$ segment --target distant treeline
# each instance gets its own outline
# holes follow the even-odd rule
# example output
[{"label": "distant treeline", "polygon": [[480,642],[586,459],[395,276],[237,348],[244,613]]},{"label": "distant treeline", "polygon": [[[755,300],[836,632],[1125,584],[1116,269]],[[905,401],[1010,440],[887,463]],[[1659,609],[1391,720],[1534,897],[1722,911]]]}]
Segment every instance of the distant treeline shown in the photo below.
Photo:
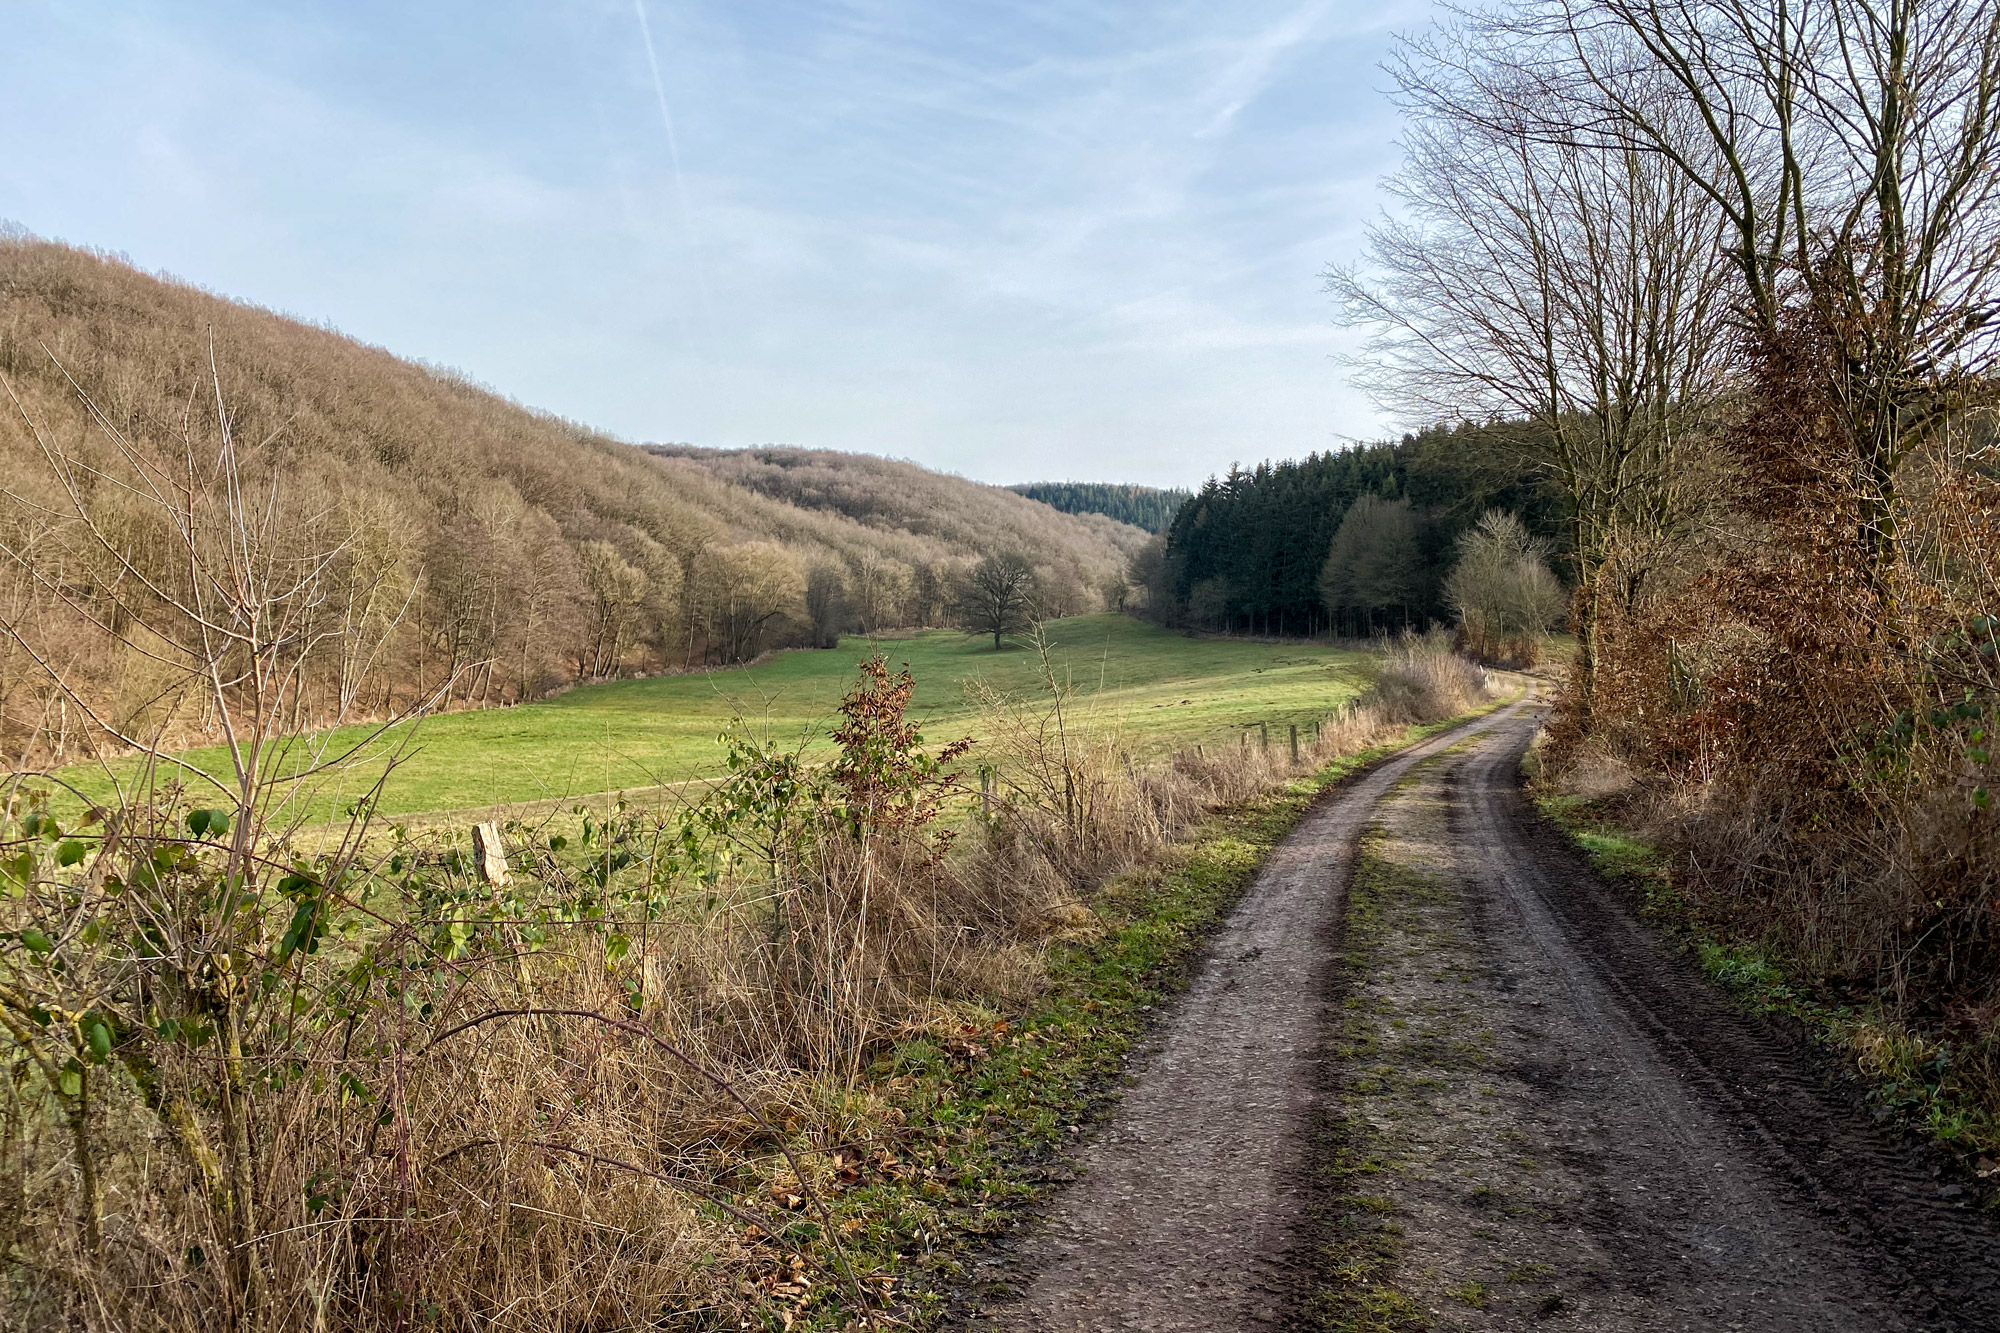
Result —
[{"label": "distant treeline", "polygon": [[1165,489],[1123,484],[1063,482],[1015,484],[1007,489],[1066,513],[1077,514],[1101,514],[1153,533],[1163,532],[1173,520],[1176,513],[1193,494],[1182,489]]},{"label": "distant treeline", "polygon": [[[1547,541],[1559,569],[1567,546],[1561,495],[1531,459],[1534,444],[1522,426],[1501,424],[1429,429],[1399,441],[1317,454],[1212,478],[1179,511],[1163,536],[1139,557],[1134,580],[1146,589],[1148,614],[1165,623],[1252,633],[1305,634],[1334,630],[1349,633],[1422,625],[1449,616],[1442,591],[1461,535],[1491,508],[1517,513],[1533,535]],[[1328,570],[1328,558],[1350,509],[1366,494],[1391,502],[1374,510],[1343,542],[1348,568]]]}]

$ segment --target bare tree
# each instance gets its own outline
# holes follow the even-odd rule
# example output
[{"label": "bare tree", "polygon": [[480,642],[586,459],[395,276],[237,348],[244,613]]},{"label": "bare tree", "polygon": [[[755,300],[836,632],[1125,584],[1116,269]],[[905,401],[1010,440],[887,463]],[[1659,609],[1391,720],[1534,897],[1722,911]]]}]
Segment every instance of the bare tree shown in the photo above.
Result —
[{"label": "bare tree", "polygon": [[[1329,285],[1350,321],[1373,329],[1369,349],[1357,362],[1377,396],[1420,420],[1526,419],[1536,426],[1567,498],[1578,587],[1581,700],[1588,701],[1605,567],[1615,561],[1625,598],[1636,598],[1650,569],[1701,526],[1706,511],[1710,422],[1729,383],[1731,269],[1719,251],[1725,222],[1709,194],[1637,144],[1588,144],[1546,133],[1559,103],[1520,46],[1492,40],[1490,27],[1474,22],[1407,44],[1394,68],[1402,103],[1412,118],[1405,168],[1389,183],[1407,213],[1371,228],[1368,266],[1329,272]],[[1658,104],[1661,129],[1699,140],[1664,95],[1621,85],[1634,106]]]},{"label": "bare tree", "polygon": [[726,662],[748,661],[756,656],[775,639],[781,626],[805,620],[806,576],[793,552],[776,543],[759,541],[707,550],[697,558],[694,596],[712,649]]},{"label": "bare tree", "polygon": [[838,647],[839,637],[849,618],[846,580],[839,566],[829,561],[812,566],[807,576],[805,591],[805,605],[807,618],[812,626],[813,646],[820,648]]},{"label": "bare tree", "polygon": [[1897,539],[1897,471],[1909,453],[1936,439],[1946,420],[2000,368],[2000,325],[1991,291],[2000,252],[2000,9],[1992,0],[1699,0],[1665,7],[1642,0],[1543,0],[1494,26],[1488,39],[1514,51],[1540,91],[1533,132],[1546,142],[1652,157],[1702,194],[1725,223],[1722,250],[1736,270],[1748,332],[1765,348],[1812,346],[1810,372],[1844,442],[1855,521],[1880,595]]},{"label": "bare tree", "polygon": [[1323,602],[1334,614],[1358,613],[1362,625],[1372,629],[1375,614],[1392,607],[1401,608],[1407,621],[1407,609],[1412,600],[1418,571],[1417,520],[1406,499],[1385,500],[1372,491],[1359,496],[1348,509],[1334,537],[1319,578]]},{"label": "bare tree", "polygon": [[851,562],[851,604],[863,633],[870,634],[903,622],[904,607],[911,595],[912,575],[908,566],[870,551],[864,551]]},{"label": "bare tree", "polygon": [[1228,630],[1236,608],[1237,599],[1235,590],[1225,576],[1217,575],[1194,582],[1189,591],[1187,616],[1192,623],[1203,628]]},{"label": "bare tree", "polygon": [[1536,639],[1560,618],[1565,600],[1561,586],[1546,564],[1546,544],[1531,536],[1516,515],[1492,510],[1459,539],[1459,559],[1444,589],[1458,617],[1465,646],[1481,659],[1532,665],[1538,656]]},{"label": "bare tree", "polygon": [[588,679],[602,679],[616,674],[618,666],[638,627],[647,588],[646,574],[630,564],[613,544],[601,540],[584,543],[580,552],[584,581],[591,597],[592,631],[589,644],[579,654],[578,673]]},{"label": "bare tree", "polygon": [[1012,553],[985,557],[971,570],[960,586],[956,600],[960,622],[969,632],[992,635],[995,651],[1001,648],[1004,636],[1025,629],[1036,615],[1039,599],[1039,580],[1033,564],[1020,554]]},{"label": "bare tree", "polygon": [[[34,420],[5,384],[48,469],[56,499],[46,503],[10,488],[4,498],[41,522],[34,542],[0,542],[3,554],[83,628],[151,667],[158,684],[147,708],[112,711],[64,667],[59,625],[29,619],[0,626],[79,714],[102,743],[148,755],[147,780],[163,765],[196,789],[208,787],[244,817],[254,810],[265,823],[291,813],[313,778],[338,768],[367,744],[335,746],[297,735],[298,702],[315,673],[349,681],[395,631],[409,602],[390,610],[364,548],[367,537],[331,494],[308,491],[302,504],[285,483],[293,468],[276,436],[244,443],[235,437],[212,350],[205,389],[212,394],[214,439],[202,439],[193,398],[177,430],[157,440],[129,434],[83,395],[103,447],[96,452],[65,444]],[[216,774],[164,753],[162,744],[193,707],[221,738],[227,772]],[[357,696],[344,688],[323,724],[337,727]],[[238,831],[231,854],[239,862],[249,855],[251,831]],[[449,677],[435,694],[418,700],[419,711],[451,689]]]}]

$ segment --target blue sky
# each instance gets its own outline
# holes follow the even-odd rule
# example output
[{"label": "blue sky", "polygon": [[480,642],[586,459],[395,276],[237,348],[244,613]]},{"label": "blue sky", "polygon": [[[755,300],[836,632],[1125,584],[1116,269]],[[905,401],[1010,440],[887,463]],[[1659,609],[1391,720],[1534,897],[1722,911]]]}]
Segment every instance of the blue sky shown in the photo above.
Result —
[{"label": "blue sky", "polygon": [[1289,456],[1383,434],[1388,424],[1334,363],[1348,336],[1333,327],[1318,272],[1353,255],[1396,149],[1378,65],[1392,33],[1424,22],[1427,3],[1093,3],[788,3],[754,0],[229,3],[13,0],[0,114],[13,129],[0,163],[0,214],[38,234],[125,253],[136,263],[467,373],[513,397],[635,440],[794,444],[889,453],[985,480],[1088,479],[1188,485],[1235,462]]}]

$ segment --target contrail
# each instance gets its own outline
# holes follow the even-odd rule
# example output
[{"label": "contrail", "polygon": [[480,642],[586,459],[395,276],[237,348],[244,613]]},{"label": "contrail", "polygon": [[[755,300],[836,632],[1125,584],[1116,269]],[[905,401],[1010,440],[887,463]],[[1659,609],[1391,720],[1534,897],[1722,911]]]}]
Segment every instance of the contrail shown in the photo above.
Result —
[{"label": "contrail", "polygon": [[640,31],[669,151],[676,196],[686,241],[692,253],[695,276],[704,314],[707,315],[709,302],[704,269],[691,218],[691,214],[684,182],[676,133],[655,50],[644,0],[632,0]]}]

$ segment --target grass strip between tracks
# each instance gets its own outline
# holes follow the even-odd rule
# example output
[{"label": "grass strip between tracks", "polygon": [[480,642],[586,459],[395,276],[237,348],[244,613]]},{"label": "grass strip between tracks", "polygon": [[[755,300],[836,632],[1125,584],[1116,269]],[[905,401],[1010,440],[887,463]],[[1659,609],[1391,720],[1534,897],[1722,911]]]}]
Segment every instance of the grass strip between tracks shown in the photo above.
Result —
[{"label": "grass strip between tracks", "polygon": [[1399,1208],[1384,1186],[1404,1169],[1408,1155],[1375,1125],[1369,1110],[1395,1112],[1409,1082],[1423,1075],[1384,1055],[1385,1026],[1403,1022],[1393,1007],[1369,996],[1367,982],[1374,976],[1401,899],[1434,899],[1440,891],[1432,881],[1382,856],[1383,827],[1376,822],[1364,834],[1350,882],[1340,936],[1341,1006],[1321,1101],[1321,1122],[1314,1127],[1314,1165],[1321,1184],[1312,1219],[1314,1285],[1306,1305],[1306,1326],[1327,1333],[1400,1333],[1429,1326],[1421,1307],[1395,1279],[1405,1245]]},{"label": "grass strip between tracks", "polygon": [[[888,1102],[872,1119],[890,1128],[856,1150],[826,1202],[847,1262],[866,1288],[887,1298],[900,1324],[930,1327],[950,1308],[950,1292],[966,1287],[972,1252],[1015,1225],[1050,1186],[1066,1178],[1062,1155],[1088,1124],[1110,1113],[1126,1055],[1148,1027],[1154,1007],[1185,987],[1204,942],[1242,896],[1268,853],[1290,833],[1319,795],[1365,767],[1467,718],[1410,728],[1401,741],[1338,759],[1317,772],[1213,815],[1164,860],[1114,879],[1090,899],[1102,925],[1094,939],[1053,948],[1044,989],[1025,1013],[971,1015],[956,1034],[932,1033],[900,1044],[874,1068],[869,1093]],[[830,1276],[838,1264],[819,1227],[804,1215],[779,1236],[752,1235],[778,1264],[771,1318],[794,1330],[846,1327],[854,1317],[850,1296],[823,1277],[801,1282],[807,1272]]]},{"label": "grass strip between tracks", "polygon": [[1666,849],[1621,824],[1603,804],[1580,796],[1541,792],[1534,798],[1540,813],[1582,850],[1601,877],[1627,892],[1643,920],[1659,928],[1671,946],[1689,953],[1705,974],[1752,1011],[1790,1018],[1861,1080],[1878,1106],[1907,1128],[1941,1145],[1986,1183],[1987,1206],[2000,1206],[2000,1090],[1949,1037],[1927,1036],[1894,1019],[1879,1003],[1839,1003],[1797,962],[1759,944],[1729,937],[1703,919],[1676,886],[1672,860]]}]

